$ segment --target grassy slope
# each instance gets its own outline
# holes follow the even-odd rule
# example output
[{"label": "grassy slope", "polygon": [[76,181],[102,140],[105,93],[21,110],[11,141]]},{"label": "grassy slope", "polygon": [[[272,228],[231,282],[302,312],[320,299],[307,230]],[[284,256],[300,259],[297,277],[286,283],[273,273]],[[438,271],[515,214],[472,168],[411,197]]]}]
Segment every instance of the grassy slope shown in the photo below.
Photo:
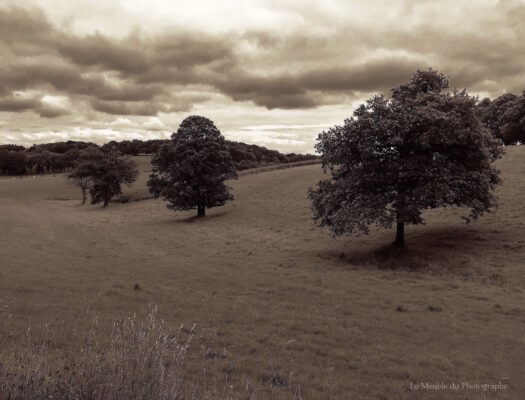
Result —
[{"label": "grassy slope", "polygon": [[[467,226],[460,219],[458,210],[437,210],[426,213],[427,226],[407,227],[408,254],[393,264],[384,258],[382,247],[393,241],[393,231],[373,231],[369,237],[332,239],[328,233],[314,227],[305,190],[322,176],[319,164],[244,176],[232,183],[236,201],[222,208],[212,209],[205,220],[195,221],[190,213],[171,213],[161,201],[150,200],[121,205],[116,203],[104,210],[96,206],[79,207],[78,200],[79,192],[60,175],[23,179],[0,179],[0,316],[12,315],[15,328],[61,320],[66,331],[88,306],[99,310],[102,320],[123,312],[144,311],[150,302],[159,305],[161,315],[171,323],[193,325],[213,333],[212,347],[224,355],[218,359],[201,361],[261,381],[273,372],[290,378],[306,398],[398,398],[431,399],[477,397],[468,392],[409,391],[409,382],[493,382],[507,377],[512,389],[487,398],[519,398],[525,391],[522,373],[525,368],[525,208],[525,147],[510,148],[500,164],[505,181],[499,192],[501,203],[499,211]],[[0,339],[6,345],[16,345],[17,338],[0,329]],[[144,191],[144,175],[134,190]],[[427,306],[440,307],[441,312],[430,312]],[[140,284],[141,291],[133,291],[134,283]]]}]

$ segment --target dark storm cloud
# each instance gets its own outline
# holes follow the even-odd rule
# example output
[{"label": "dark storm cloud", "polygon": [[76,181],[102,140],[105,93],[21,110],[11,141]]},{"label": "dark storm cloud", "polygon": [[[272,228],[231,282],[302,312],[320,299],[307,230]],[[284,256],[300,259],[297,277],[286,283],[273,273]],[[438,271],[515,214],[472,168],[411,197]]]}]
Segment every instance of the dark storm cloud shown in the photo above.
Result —
[{"label": "dark storm cloud", "polygon": [[[72,97],[87,97],[94,110],[117,115],[155,115],[160,112],[185,111],[191,106],[175,98],[169,85],[199,83],[197,68],[231,56],[231,50],[222,39],[202,35],[192,36],[186,33],[161,35],[151,38],[129,37],[123,40],[117,40],[98,33],[86,36],[79,36],[53,28],[39,10],[10,9],[0,10],[0,47],[6,56],[0,62],[0,94],[7,95],[15,91],[32,90],[53,91]],[[33,108],[42,115],[49,116],[55,112],[37,110],[38,102],[7,100],[0,104],[0,111],[24,111]],[[209,67],[212,72],[218,65]],[[164,103],[173,103],[170,107]]]},{"label": "dark storm cloud", "polygon": [[58,108],[45,105],[42,106],[35,109],[35,110],[41,117],[51,119],[70,114],[70,111],[62,108]]},{"label": "dark storm cloud", "polygon": [[117,115],[126,115],[149,116],[157,115],[160,111],[166,113],[177,111],[189,111],[190,106],[187,104],[179,104],[176,106],[164,104],[156,102],[133,101],[102,101],[95,99],[90,102],[92,108],[97,111]]},{"label": "dark storm cloud", "polygon": [[98,67],[102,70],[118,71],[124,74],[139,74],[149,70],[150,60],[146,57],[147,50],[140,40],[135,40],[132,38],[122,41],[112,40],[98,33],[82,37],[77,37],[62,35],[56,43],[56,49],[60,54],[73,63],[80,66],[91,66]]},{"label": "dark storm cloud", "polygon": [[393,82],[404,82],[411,74],[415,70],[428,67],[425,61],[412,61],[399,57],[401,58],[388,58],[364,63],[353,66],[342,66],[331,68],[310,71],[304,74],[300,78],[300,84],[304,87],[314,90],[325,91],[357,91],[366,92],[383,90],[391,87]]},{"label": "dark storm cloud", "polygon": [[0,111],[17,112],[22,112],[40,107],[41,103],[39,99],[28,98],[24,98],[17,96],[7,96],[9,97],[0,98]]},{"label": "dark storm cloud", "polygon": [[[435,67],[450,76],[452,85],[496,95],[503,90],[522,91],[525,80],[525,29],[521,23],[525,18],[525,6],[520,2],[502,1],[495,6],[493,15],[484,15],[465,27],[442,26],[424,17],[417,17],[408,27],[396,19],[375,24],[348,24],[314,6],[296,9],[306,21],[326,23],[327,29],[252,30],[219,34],[173,29],[154,35],[135,33],[123,38],[116,38],[97,32],[87,35],[80,35],[53,25],[39,9],[0,8],[0,111],[19,112],[32,110],[44,117],[60,116],[64,109],[43,109],[39,100],[14,97],[13,93],[19,91],[35,91],[66,96],[75,103],[88,104],[92,110],[115,115],[156,115],[160,112],[189,111],[192,101],[182,101],[177,94],[189,85],[199,85],[203,93],[216,92],[237,101],[248,101],[267,108],[306,109],[347,99],[361,98],[375,92],[386,92],[395,85],[408,79],[417,68]],[[399,19],[433,3],[418,3],[407,1]]]},{"label": "dark storm cloud", "polygon": [[42,51],[41,45],[49,42],[54,34],[54,30],[48,21],[44,13],[38,9],[33,9],[29,10],[15,7],[9,8],[0,8],[0,39],[6,45],[14,49],[19,54],[29,54],[32,52],[37,52]]},{"label": "dark storm cloud", "polygon": [[63,108],[56,107],[43,103],[40,98],[30,97],[23,97],[19,95],[15,95],[2,98],[0,98],[0,110],[6,112],[20,112],[33,111],[42,117],[47,118],[55,118],[63,115],[67,115],[71,112]]},{"label": "dark storm cloud", "polygon": [[211,84],[235,100],[252,100],[255,104],[271,108],[311,108],[319,105],[331,103],[329,93],[342,93],[350,96],[357,92],[364,93],[387,90],[393,86],[392,82],[404,82],[417,68],[429,68],[425,61],[414,61],[399,57],[401,58],[390,58],[353,65],[318,68],[302,72],[265,75],[246,74],[241,71],[213,82]]}]

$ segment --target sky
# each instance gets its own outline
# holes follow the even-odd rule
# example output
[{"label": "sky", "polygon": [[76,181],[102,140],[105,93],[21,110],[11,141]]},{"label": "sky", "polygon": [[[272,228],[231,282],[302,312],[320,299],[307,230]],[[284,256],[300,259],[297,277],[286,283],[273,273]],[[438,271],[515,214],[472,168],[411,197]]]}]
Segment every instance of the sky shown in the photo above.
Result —
[{"label": "sky", "polygon": [[112,140],[169,138],[186,116],[198,114],[211,118],[227,139],[262,145],[285,152],[312,153],[318,133],[350,117],[356,107],[374,94],[388,94],[391,88],[408,80],[417,69],[434,68],[448,76],[452,87],[466,88],[471,95],[494,98],[506,92],[522,93],[525,86],[525,0],[369,0],[365,1],[343,0],[127,0],[103,1],[81,0],[0,0],[0,144],[13,143],[25,145],[54,141],[79,140],[103,143]]}]

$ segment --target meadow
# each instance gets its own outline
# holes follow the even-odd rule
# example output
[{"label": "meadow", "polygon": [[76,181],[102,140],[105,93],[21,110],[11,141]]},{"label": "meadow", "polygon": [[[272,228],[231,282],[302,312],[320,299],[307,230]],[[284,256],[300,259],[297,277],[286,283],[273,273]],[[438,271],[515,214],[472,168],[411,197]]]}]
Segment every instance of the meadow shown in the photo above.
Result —
[{"label": "meadow", "polygon": [[[50,352],[64,351],[93,327],[93,316],[100,334],[109,336],[114,319],[136,314],[139,319],[157,306],[156,315],[183,335],[194,335],[194,350],[185,362],[185,379],[197,386],[212,385],[207,397],[238,398],[437,399],[521,399],[525,390],[525,206],[525,147],[511,145],[498,163],[504,180],[497,193],[501,201],[498,211],[467,225],[459,218],[467,211],[451,208],[424,212],[426,225],[406,228],[407,251],[394,251],[390,247],[395,231],[374,229],[369,236],[332,238],[329,232],[314,226],[306,190],[322,177],[320,165],[301,165],[294,168],[248,171],[231,183],[236,201],[223,207],[211,209],[203,220],[194,218],[195,211],[172,213],[161,200],[148,199],[146,183],[149,157],[137,157],[142,174],[125,195],[143,201],[114,202],[107,208],[80,204],[80,191],[61,174],[0,179],[0,369],[13,368],[11,354],[46,343]],[[500,391],[415,389],[416,383],[496,383],[500,381],[509,387]]]}]

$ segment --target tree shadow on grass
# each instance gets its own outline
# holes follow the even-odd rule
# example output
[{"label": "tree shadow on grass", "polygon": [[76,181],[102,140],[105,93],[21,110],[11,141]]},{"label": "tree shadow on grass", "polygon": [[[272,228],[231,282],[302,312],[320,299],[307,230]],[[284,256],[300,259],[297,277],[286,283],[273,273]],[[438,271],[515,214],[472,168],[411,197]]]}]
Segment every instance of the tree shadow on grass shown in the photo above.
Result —
[{"label": "tree shadow on grass", "polygon": [[199,216],[195,215],[189,216],[182,218],[177,218],[173,220],[169,222],[176,223],[182,223],[186,224],[193,223],[203,223],[207,221],[222,217],[224,215],[228,213],[224,211],[204,216]]},{"label": "tree shadow on grass", "polygon": [[406,237],[406,247],[401,248],[388,244],[374,246],[378,239],[371,239],[371,245],[363,249],[349,249],[340,254],[334,251],[318,254],[322,258],[335,260],[339,263],[349,264],[353,269],[370,268],[382,270],[395,270],[427,273],[435,275],[450,274],[467,278],[475,274],[478,267],[476,260],[483,258],[498,248],[499,243],[493,230],[483,227],[462,226],[458,227],[428,228],[424,227],[420,232],[413,232]]}]

